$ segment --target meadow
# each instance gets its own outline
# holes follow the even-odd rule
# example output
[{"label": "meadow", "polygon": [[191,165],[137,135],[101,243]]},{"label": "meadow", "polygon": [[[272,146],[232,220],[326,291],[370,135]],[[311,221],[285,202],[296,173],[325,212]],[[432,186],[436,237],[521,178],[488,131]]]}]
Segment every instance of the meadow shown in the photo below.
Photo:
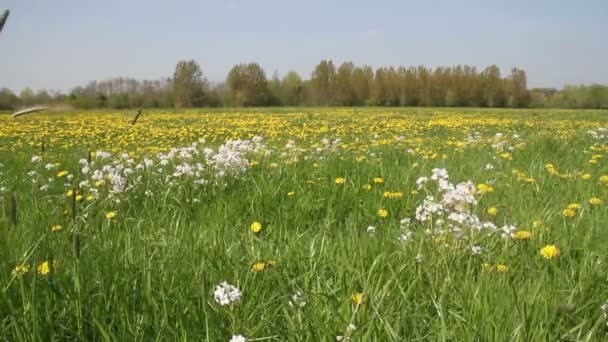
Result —
[{"label": "meadow", "polygon": [[36,114],[15,118],[0,114],[0,336],[7,341],[81,340],[134,341],[590,341],[608,341],[608,113],[604,111],[383,108],[290,108],[286,109],[145,111],[134,126],[131,112],[88,112]]}]

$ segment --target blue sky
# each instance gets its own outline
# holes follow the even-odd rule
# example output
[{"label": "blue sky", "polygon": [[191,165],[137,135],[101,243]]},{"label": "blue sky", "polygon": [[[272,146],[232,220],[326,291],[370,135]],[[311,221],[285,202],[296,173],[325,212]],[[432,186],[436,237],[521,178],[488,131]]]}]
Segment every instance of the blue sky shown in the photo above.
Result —
[{"label": "blue sky", "polygon": [[397,1],[237,0],[199,1],[191,0],[160,1],[124,0],[85,1],[79,0],[1,0],[0,9],[10,8],[11,15],[0,37],[0,86],[18,90],[26,87],[55,89],[65,91],[92,80],[121,76],[152,79],[171,75],[176,62],[181,59],[195,59],[201,66],[206,77],[212,81],[222,81],[235,63],[256,61],[264,67],[269,77],[276,71],[282,75],[294,69],[307,78],[320,59],[332,59],[338,63],[348,60],[361,65],[425,65],[430,67],[468,64],[483,68],[492,64],[498,64],[504,73],[514,66],[527,70],[529,85],[560,87],[566,84],[591,83],[608,83],[608,0],[526,0]]}]

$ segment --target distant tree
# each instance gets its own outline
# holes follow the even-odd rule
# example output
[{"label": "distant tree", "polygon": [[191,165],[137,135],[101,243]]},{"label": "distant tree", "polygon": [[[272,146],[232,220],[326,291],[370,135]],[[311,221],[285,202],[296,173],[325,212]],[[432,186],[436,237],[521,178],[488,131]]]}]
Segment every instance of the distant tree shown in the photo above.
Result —
[{"label": "distant tree", "polygon": [[355,105],[364,105],[370,100],[374,77],[374,72],[370,66],[366,66],[362,67],[356,67],[352,74],[352,87],[354,94],[354,99]]},{"label": "distant tree", "polygon": [[227,83],[229,87],[231,100],[234,105],[241,106],[263,106],[268,104],[270,99],[270,94],[268,86],[268,82],[264,71],[258,63],[250,63],[248,64],[240,64],[233,67],[229,73]]},{"label": "distant tree", "polygon": [[509,77],[506,82],[507,96],[507,105],[510,107],[526,107],[529,102],[529,94],[527,88],[527,77],[525,71],[517,68],[513,68]]},{"label": "distant tree", "polygon": [[481,75],[481,82],[482,94],[481,105],[489,107],[503,107],[505,103],[505,95],[504,82],[500,74],[500,69],[496,65],[492,65],[484,70]]},{"label": "distant tree", "polygon": [[333,94],[335,82],[336,71],[332,61],[330,60],[322,60],[316,67],[312,74],[310,82],[310,90],[313,103],[317,105],[329,105],[333,98]]},{"label": "distant tree", "polygon": [[179,61],[176,66],[173,76],[173,91],[176,107],[187,107],[202,106],[206,105],[206,93],[208,86],[207,80],[203,76],[200,66],[193,60],[189,60],[187,61]]},{"label": "distant tree", "polygon": [[16,109],[19,105],[20,100],[10,89],[6,88],[2,88],[1,90],[0,88],[0,110],[12,110]]},{"label": "distant tree", "polygon": [[352,62],[345,62],[339,67],[337,72],[335,76],[335,80],[333,92],[333,97],[331,103],[336,105],[343,106],[353,106],[356,102],[356,94],[353,85],[353,75],[355,67]]},{"label": "distant tree", "polygon": [[298,73],[294,71],[290,71],[281,81],[281,86],[280,97],[282,104],[289,106],[296,106],[301,105],[303,101],[304,89],[304,85],[302,80]]}]

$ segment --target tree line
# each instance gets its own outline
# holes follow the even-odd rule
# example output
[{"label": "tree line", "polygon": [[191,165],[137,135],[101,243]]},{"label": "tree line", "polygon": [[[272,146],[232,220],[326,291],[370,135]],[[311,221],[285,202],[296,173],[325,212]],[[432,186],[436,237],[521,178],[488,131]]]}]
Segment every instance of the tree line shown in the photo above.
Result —
[{"label": "tree line", "polygon": [[93,81],[73,89],[67,94],[42,90],[35,92],[28,88],[16,94],[5,88],[0,90],[0,110],[8,110],[35,104],[67,104],[82,109],[101,108],[123,109],[139,107],[158,108],[276,106],[376,106],[503,107],[521,108],[530,107],[593,108],[608,108],[608,87],[599,85],[583,86],[568,86],[561,90],[551,89],[528,89],[526,72],[522,69],[514,68],[504,76],[498,66],[492,65],[480,71],[474,66],[460,66],[429,68],[423,66],[409,67],[382,67],[374,69],[369,66],[357,66],[348,61],[337,66],[330,60],[323,60],[315,68],[308,79],[304,79],[294,70],[281,77],[276,72],[270,79],[258,63],[239,64],[233,67],[224,82],[213,84],[206,79],[200,66],[191,59],[177,62],[172,77],[156,80],[139,80],[121,77],[102,81]]}]

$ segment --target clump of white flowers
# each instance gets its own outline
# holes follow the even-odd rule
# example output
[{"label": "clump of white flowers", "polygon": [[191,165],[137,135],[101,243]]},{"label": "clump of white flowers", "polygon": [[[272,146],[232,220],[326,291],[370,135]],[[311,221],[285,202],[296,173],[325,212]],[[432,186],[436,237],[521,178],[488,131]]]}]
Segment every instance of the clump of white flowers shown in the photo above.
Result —
[{"label": "clump of white flowers", "polygon": [[[428,195],[415,210],[415,219],[422,223],[427,223],[432,227],[426,232],[439,235],[448,234],[458,239],[469,239],[474,232],[485,231],[492,233],[497,233],[506,238],[512,236],[517,229],[514,225],[506,225],[499,229],[491,222],[484,222],[472,211],[478,203],[477,198],[480,194],[473,183],[469,181],[461,182],[455,185],[449,181],[449,175],[446,169],[433,169],[431,177],[420,177],[416,182],[419,189],[424,189]],[[470,250],[474,254],[481,254],[481,249],[476,246]],[[431,183],[435,185],[434,189],[430,187]]]},{"label": "clump of white flowers", "polygon": [[291,300],[289,301],[289,305],[295,308],[301,308],[305,306],[306,305],[306,301],[304,296],[302,292],[301,291],[297,291],[291,296]]},{"label": "clump of white flowers", "polygon": [[230,342],[246,342],[247,340],[244,336],[240,335],[233,335],[229,341]]},{"label": "clump of white flowers", "polygon": [[238,302],[242,299],[242,292],[236,287],[225,281],[216,286],[214,293],[214,298],[217,303],[223,306],[232,304]]}]

